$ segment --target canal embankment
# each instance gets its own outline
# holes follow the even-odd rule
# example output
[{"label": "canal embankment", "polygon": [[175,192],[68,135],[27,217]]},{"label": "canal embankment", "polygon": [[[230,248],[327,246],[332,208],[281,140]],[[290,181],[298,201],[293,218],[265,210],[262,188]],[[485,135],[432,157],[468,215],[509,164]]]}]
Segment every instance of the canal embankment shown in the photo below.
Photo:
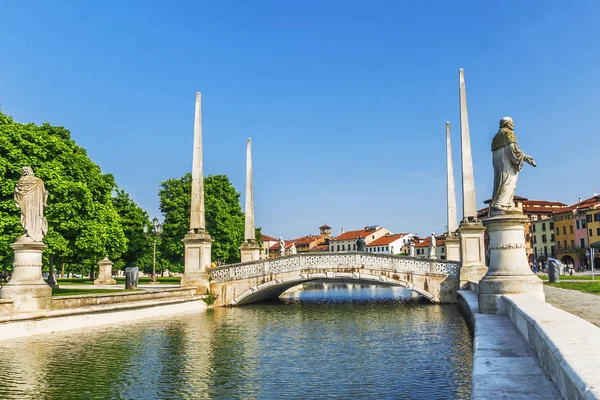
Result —
[{"label": "canal embankment", "polygon": [[202,311],[208,307],[206,301],[207,296],[197,296],[195,288],[173,288],[169,289],[112,293],[104,293],[68,296],[60,296],[52,297],[51,309],[30,313],[10,313],[10,300],[1,305],[5,312],[0,313],[0,340],[4,340],[76,329],[86,328],[144,319],[173,314]]},{"label": "canal embankment", "polygon": [[600,379],[596,373],[600,368],[600,358],[597,353],[600,346],[600,330],[588,322],[539,300],[523,295],[504,295],[504,302],[507,315],[479,314],[477,288],[472,286],[472,290],[459,291],[459,304],[474,328],[472,391],[472,399],[502,399],[506,398],[521,399],[600,399]]}]

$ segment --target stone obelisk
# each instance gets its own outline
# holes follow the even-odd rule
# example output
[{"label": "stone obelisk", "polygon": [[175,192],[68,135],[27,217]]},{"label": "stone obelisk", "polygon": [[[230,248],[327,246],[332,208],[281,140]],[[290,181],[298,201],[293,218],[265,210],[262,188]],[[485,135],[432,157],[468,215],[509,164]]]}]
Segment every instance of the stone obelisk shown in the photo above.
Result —
[{"label": "stone obelisk", "polygon": [[462,191],[463,211],[463,218],[459,229],[460,245],[460,257],[462,265],[460,275],[460,286],[465,289],[470,281],[477,282],[484,276],[487,271],[485,260],[485,242],[484,237],[485,229],[482,223],[477,218],[476,199],[473,168],[470,135],[469,127],[464,74],[464,69],[459,69],[459,92],[460,114],[461,146]]},{"label": "stone obelisk", "polygon": [[201,95],[198,91],[196,95],[193,149],[192,178],[191,194],[190,229],[183,239],[184,245],[184,256],[185,270],[181,280],[181,287],[196,287],[198,293],[203,294],[209,287],[208,275],[206,270],[210,267],[211,259],[211,246],[212,240],[209,234],[206,230],[205,221],[203,166],[202,145],[202,124]]},{"label": "stone obelisk", "polygon": [[446,138],[447,172],[447,228],[448,230],[445,238],[446,256],[447,259],[453,261],[460,261],[460,245],[457,231],[458,227],[457,217],[455,188],[451,141],[450,128],[450,122],[446,122]]},{"label": "stone obelisk", "polygon": [[241,262],[246,262],[258,260],[260,257],[260,248],[255,238],[255,229],[254,206],[253,190],[252,167],[252,156],[251,139],[247,138],[247,145],[246,170],[246,183],[245,206],[245,232],[244,241],[240,248]]}]

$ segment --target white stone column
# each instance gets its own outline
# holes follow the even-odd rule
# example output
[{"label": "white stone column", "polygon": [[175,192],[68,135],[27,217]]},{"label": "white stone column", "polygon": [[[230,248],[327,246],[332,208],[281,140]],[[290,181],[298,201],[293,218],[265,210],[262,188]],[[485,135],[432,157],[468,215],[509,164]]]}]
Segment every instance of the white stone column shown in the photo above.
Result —
[{"label": "white stone column", "polygon": [[453,165],[450,129],[450,122],[446,122],[447,170],[447,227],[448,231],[445,238],[446,259],[452,261],[460,261],[460,244],[457,229],[458,229],[455,186]]},{"label": "white stone column", "polygon": [[13,273],[11,279],[0,291],[0,299],[13,299],[13,312],[17,313],[34,312],[42,310],[46,310],[50,308],[52,299],[52,288],[43,280],[42,273],[42,256],[43,250],[47,247],[44,243],[35,241],[26,235],[22,235],[10,246],[14,251]]},{"label": "white stone column", "polygon": [[254,211],[252,167],[252,156],[251,139],[247,138],[247,145],[246,172],[245,216],[245,239],[240,248],[241,262],[246,262],[258,260],[260,257],[260,247],[255,238],[255,224]]},{"label": "white stone column", "polygon": [[181,287],[196,287],[199,294],[204,294],[209,287],[208,275],[206,270],[210,267],[211,261],[211,246],[212,240],[205,227],[204,186],[203,176],[202,131],[201,94],[196,92],[193,156],[190,221],[190,229],[183,239],[184,245],[184,260],[185,268],[184,273],[181,279]]},{"label": "white stone column", "polygon": [[466,97],[466,92],[464,76],[464,69],[459,69],[459,91],[460,113],[461,149],[462,184],[463,202],[463,219],[471,220],[477,218],[476,199],[472,156]]},{"label": "white stone column", "polygon": [[469,126],[464,75],[464,70],[460,68],[459,74],[460,129],[461,133],[461,162],[463,209],[463,218],[459,230],[461,262],[460,282],[461,288],[465,288],[469,281],[478,282],[487,270],[485,263],[485,229],[482,223],[477,220],[476,198],[475,189]]},{"label": "white stone column", "polygon": [[112,269],[113,263],[106,257],[98,263],[99,269],[98,277],[94,281],[94,285],[107,285],[116,284],[116,280],[112,276]]},{"label": "white stone column", "polygon": [[479,283],[479,309],[481,313],[500,314],[505,313],[502,297],[505,294],[527,294],[543,301],[545,298],[543,288],[543,282],[529,269],[524,235],[525,227],[530,221],[520,212],[492,216],[484,220],[484,225],[487,227],[490,239],[490,254],[489,269]]}]

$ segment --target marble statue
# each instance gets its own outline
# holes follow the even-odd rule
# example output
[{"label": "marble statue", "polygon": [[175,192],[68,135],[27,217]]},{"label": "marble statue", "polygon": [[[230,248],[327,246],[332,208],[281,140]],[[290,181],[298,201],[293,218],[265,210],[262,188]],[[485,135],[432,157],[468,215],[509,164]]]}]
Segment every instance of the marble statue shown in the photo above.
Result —
[{"label": "marble statue", "polygon": [[21,211],[21,217],[20,221],[25,231],[25,236],[29,237],[36,242],[41,242],[48,229],[48,224],[44,214],[44,208],[47,204],[48,193],[45,189],[44,182],[39,178],[35,176],[31,167],[23,167],[22,170],[23,175],[16,184],[14,195],[15,202]]},{"label": "marble statue", "polygon": [[491,208],[493,213],[498,214],[504,213],[508,211],[516,211],[514,205],[514,196],[519,172],[521,171],[524,162],[526,162],[534,167],[537,165],[531,156],[527,155],[519,149],[515,135],[513,131],[515,125],[511,117],[505,117],[500,120],[500,128],[493,139],[491,149],[493,154],[494,184]]},{"label": "marble statue", "polygon": [[294,255],[297,254],[297,249],[294,243],[292,243],[292,245],[290,247],[290,254]]},{"label": "marble statue", "polygon": [[436,240],[435,233],[432,232],[431,234],[430,243],[430,255],[429,253],[430,258],[435,258],[436,256],[436,247],[437,243]]},{"label": "marble statue", "polygon": [[365,251],[365,249],[366,243],[362,237],[363,236],[358,236],[358,239],[356,243],[356,247],[357,251],[361,252]]},{"label": "marble statue", "polygon": [[558,260],[553,258],[548,258],[547,262],[548,266],[549,283],[550,282],[559,282],[560,280],[560,276],[562,272],[562,265],[561,261]]},{"label": "marble statue", "polygon": [[284,241],[280,236],[279,241],[279,256],[284,256],[285,254],[285,243]]}]

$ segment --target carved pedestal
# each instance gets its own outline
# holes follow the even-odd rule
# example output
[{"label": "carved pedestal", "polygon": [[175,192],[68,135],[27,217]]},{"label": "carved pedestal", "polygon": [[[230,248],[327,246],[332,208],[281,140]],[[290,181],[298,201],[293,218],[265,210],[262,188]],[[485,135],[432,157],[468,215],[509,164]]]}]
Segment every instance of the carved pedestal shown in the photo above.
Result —
[{"label": "carved pedestal", "polygon": [[246,262],[255,261],[260,259],[260,247],[256,241],[244,241],[240,247],[241,262]]},{"label": "carved pedestal", "polygon": [[13,275],[9,283],[0,290],[0,298],[13,300],[13,312],[19,313],[26,312],[32,312],[49,309],[51,305],[52,297],[52,288],[42,279],[42,255],[43,251],[47,246],[41,242],[35,242],[29,237],[22,235],[10,246],[14,251]]},{"label": "carved pedestal", "polygon": [[94,280],[94,285],[107,285],[116,284],[116,280],[112,276],[112,267],[113,263],[106,257],[98,263],[99,268],[99,272],[98,276],[96,280]]},{"label": "carved pedestal", "polygon": [[515,213],[492,216],[484,221],[484,225],[487,227],[490,239],[490,256],[489,269],[479,284],[479,309],[481,313],[504,314],[502,294],[527,294],[544,301],[543,283],[531,270],[528,265],[524,232],[525,226],[529,221],[520,211]]},{"label": "carved pedestal", "polygon": [[460,261],[460,240],[458,235],[454,233],[446,234],[444,241],[446,252],[446,259],[450,261]]},{"label": "carved pedestal", "polygon": [[486,273],[488,269],[485,262],[485,243],[484,238],[485,228],[481,221],[469,221],[463,220],[458,230],[459,234],[461,270],[460,271],[460,289],[467,289],[469,282],[478,282]]},{"label": "carved pedestal", "polygon": [[185,266],[184,275],[182,276],[180,286],[183,287],[197,287],[197,294],[204,294],[209,287],[210,284],[208,279],[207,268],[209,268],[211,263],[211,246],[212,240],[207,231],[200,231],[197,233],[188,233],[183,240],[184,244],[184,260]]}]

